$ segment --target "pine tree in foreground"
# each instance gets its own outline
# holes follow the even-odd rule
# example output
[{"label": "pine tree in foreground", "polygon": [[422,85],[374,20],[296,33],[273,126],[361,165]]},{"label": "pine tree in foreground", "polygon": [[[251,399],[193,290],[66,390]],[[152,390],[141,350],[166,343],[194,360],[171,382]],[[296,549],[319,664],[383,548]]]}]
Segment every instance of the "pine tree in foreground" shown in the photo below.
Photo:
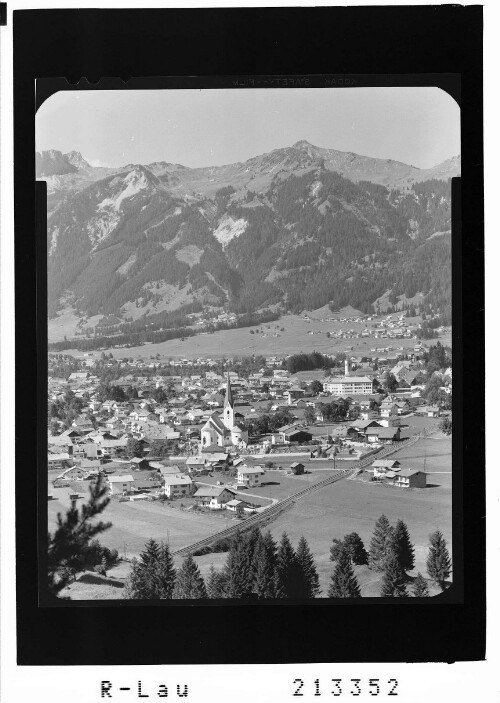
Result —
[{"label": "pine tree in foreground", "polygon": [[165,594],[160,585],[160,572],[161,568],[160,563],[163,549],[153,538],[146,543],[144,551],[140,555],[139,560],[135,559],[132,562],[132,568],[126,586],[126,591],[129,598],[134,599],[148,600],[159,599],[170,597]]},{"label": "pine tree in foreground", "polygon": [[257,563],[257,555],[260,546],[263,541],[263,537],[260,528],[256,527],[246,534],[245,544],[246,558],[247,562],[249,565],[249,569],[247,579],[247,584],[248,592],[253,592],[255,589],[255,583]]},{"label": "pine tree in foreground", "polygon": [[298,565],[295,553],[287,534],[283,533],[277,552],[276,561],[277,595],[278,598],[294,598],[301,597],[301,574],[299,565]]},{"label": "pine tree in foreground", "polygon": [[207,597],[211,599],[220,599],[226,597],[226,576],[224,570],[216,570],[213,565],[210,567],[209,576],[206,585],[207,593]]},{"label": "pine tree in foreground", "polygon": [[450,576],[451,570],[451,561],[446,541],[440,531],[437,530],[429,536],[430,543],[426,565],[427,571],[430,577],[439,584],[441,590],[445,590],[446,586],[446,579]]},{"label": "pine tree in foreground", "polygon": [[419,571],[416,577],[413,582],[413,587],[412,591],[414,597],[429,597],[429,589],[427,583],[425,579]]},{"label": "pine tree in foreground", "polygon": [[173,595],[173,599],[207,599],[207,594],[205,584],[198,567],[190,553],[185,558],[181,567],[178,571]]},{"label": "pine tree in foreground", "polygon": [[361,597],[360,588],[352,567],[350,556],[348,550],[344,547],[341,552],[331,578],[331,582],[329,587],[328,594],[328,598],[357,598]]},{"label": "pine tree in foreground", "polygon": [[414,548],[410,540],[408,529],[406,525],[402,520],[398,520],[393,531],[392,544],[395,554],[401,567],[405,572],[410,571],[414,568]]},{"label": "pine tree in foreground", "polygon": [[254,540],[252,535],[244,535],[237,533],[231,544],[227,557],[225,568],[227,583],[227,597],[232,598],[244,598],[249,597],[252,592],[254,577],[254,571],[253,554],[255,547]]},{"label": "pine tree in foreground", "polygon": [[254,587],[254,591],[259,598],[277,598],[276,569],[276,546],[269,531],[261,540],[258,545],[254,555],[254,568],[255,574]]},{"label": "pine tree in foreground", "polygon": [[319,578],[312,554],[307,543],[306,539],[302,536],[299,541],[296,553],[296,559],[301,571],[301,577],[303,593],[301,597],[308,598],[313,598],[318,596],[321,591],[319,584]]},{"label": "pine tree in foreground", "polygon": [[175,586],[176,576],[176,572],[172,555],[168,544],[162,544],[159,552],[156,571],[157,585],[157,597],[161,599],[171,599],[173,596],[173,591]]},{"label": "pine tree in foreground", "polygon": [[368,564],[368,553],[367,553],[362,540],[358,533],[352,532],[344,537],[344,544],[348,550],[353,564],[358,565],[363,565]]},{"label": "pine tree in foreground", "polygon": [[106,495],[107,491],[103,479],[100,475],[94,485],[90,485],[90,494],[88,502],[82,505],[80,511],[76,506],[76,501],[71,501],[71,506],[64,517],[59,513],[57,517],[57,526],[55,532],[48,534],[48,549],[47,556],[48,578],[48,589],[53,596],[57,596],[75,574],[83,568],[82,557],[92,538],[110,528],[111,522],[105,523],[101,521],[91,524],[92,519],[103,512],[110,500]]},{"label": "pine tree in foreground", "polygon": [[399,563],[396,555],[393,551],[386,559],[385,564],[385,571],[382,583],[381,594],[382,597],[402,597],[409,596],[406,587],[406,575]]},{"label": "pine tree in foreground", "polygon": [[369,550],[369,564],[371,568],[377,571],[383,571],[385,568],[385,562],[388,556],[391,547],[392,531],[389,521],[383,513],[376,522]]}]

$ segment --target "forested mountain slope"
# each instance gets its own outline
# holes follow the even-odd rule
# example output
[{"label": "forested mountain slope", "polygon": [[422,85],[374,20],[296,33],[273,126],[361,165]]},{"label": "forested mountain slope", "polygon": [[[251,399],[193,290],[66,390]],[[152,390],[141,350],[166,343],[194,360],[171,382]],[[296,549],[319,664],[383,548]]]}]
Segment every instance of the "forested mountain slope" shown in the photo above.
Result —
[{"label": "forested mountain slope", "polygon": [[[136,320],[179,309],[213,306],[242,314],[273,306],[294,312],[316,308],[331,301],[335,306],[351,305],[368,313],[378,297],[390,290],[393,297],[405,294],[408,299],[418,292],[425,294],[427,303],[448,314],[451,297],[451,183],[448,176],[459,174],[459,159],[453,159],[425,172],[403,164],[334,152],[300,142],[293,146],[225,167],[190,169],[174,164],[129,165],[121,169],[94,169],[77,153],[38,158],[41,173],[49,182],[50,213],[48,218],[49,316],[54,316],[64,307],[74,309],[84,322],[92,315],[111,315],[120,320]],[[380,184],[384,181],[406,181],[397,187]],[[334,168],[350,173],[348,179]],[[438,178],[426,178],[430,171]]]}]

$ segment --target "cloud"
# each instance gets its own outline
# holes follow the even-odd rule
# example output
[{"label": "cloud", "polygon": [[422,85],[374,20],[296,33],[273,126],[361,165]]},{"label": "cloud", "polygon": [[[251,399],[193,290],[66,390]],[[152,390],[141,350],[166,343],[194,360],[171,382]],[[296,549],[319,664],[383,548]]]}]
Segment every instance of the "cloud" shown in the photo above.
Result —
[{"label": "cloud", "polygon": [[96,167],[107,167],[108,165],[97,159],[86,159],[86,160],[91,166]]}]

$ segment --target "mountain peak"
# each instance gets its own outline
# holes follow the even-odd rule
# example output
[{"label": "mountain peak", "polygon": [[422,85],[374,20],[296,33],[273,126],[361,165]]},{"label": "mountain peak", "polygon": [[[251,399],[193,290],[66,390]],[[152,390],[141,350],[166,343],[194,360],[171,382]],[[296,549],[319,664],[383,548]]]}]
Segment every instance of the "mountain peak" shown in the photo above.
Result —
[{"label": "mountain peak", "polygon": [[300,140],[293,144],[293,148],[301,149],[305,149],[310,148],[317,149],[317,147],[316,147],[306,140]]},{"label": "mountain peak", "polygon": [[77,151],[72,151],[64,155],[69,163],[79,169],[82,168],[88,168],[90,165],[83,157],[81,153]]}]

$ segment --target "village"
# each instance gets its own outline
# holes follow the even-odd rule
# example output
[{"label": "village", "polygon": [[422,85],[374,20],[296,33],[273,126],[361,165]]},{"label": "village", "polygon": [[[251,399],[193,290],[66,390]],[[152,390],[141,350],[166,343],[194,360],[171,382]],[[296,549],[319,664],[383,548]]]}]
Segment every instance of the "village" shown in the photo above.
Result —
[{"label": "village", "polygon": [[[68,358],[63,355],[49,356],[48,517],[51,528],[59,511],[87,497],[88,487],[101,475],[112,503],[107,509],[114,527],[102,539],[128,560],[138,555],[148,538],[168,539],[175,555],[212,543],[220,535],[253,522],[274,525],[309,503],[315,508],[330,495],[357,490],[362,504],[368,499],[361,492],[379,487],[378,495],[401,513],[402,495],[412,496],[407,519],[422,512],[422,502],[433,509],[435,498],[446,507],[438,523],[450,533],[445,519],[451,509],[451,419],[452,373],[443,347],[416,344],[410,354],[379,357],[330,356],[332,367],[291,372],[297,359],[274,357],[254,360],[263,365],[258,369],[234,359],[117,359],[92,353],[71,359],[67,379],[59,375]],[[442,438],[443,456],[427,448],[434,438]],[[315,534],[306,534],[313,547]],[[111,369],[115,379],[106,380]],[[438,486],[433,473],[441,475]]]}]

